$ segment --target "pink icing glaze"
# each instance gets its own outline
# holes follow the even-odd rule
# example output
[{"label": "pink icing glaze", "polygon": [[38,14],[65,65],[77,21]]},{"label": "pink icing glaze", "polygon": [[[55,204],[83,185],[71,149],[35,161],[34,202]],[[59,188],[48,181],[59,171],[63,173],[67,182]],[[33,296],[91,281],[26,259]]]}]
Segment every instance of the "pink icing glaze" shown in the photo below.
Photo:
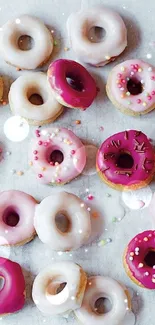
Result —
[{"label": "pink icing glaze", "polygon": [[4,285],[2,289],[1,291],[0,289],[0,313],[1,315],[11,313],[18,311],[23,308],[25,301],[25,297],[24,293],[25,289],[25,282],[21,267],[18,263],[12,262],[12,261],[2,257],[0,257],[0,277],[4,278]]},{"label": "pink icing glaze", "polygon": [[[14,190],[6,191],[0,193],[0,245],[14,245],[31,238],[35,231],[33,223],[36,203],[35,199],[31,196],[23,192]],[[6,222],[6,218],[13,214],[16,213],[19,217],[19,223],[15,226],[9,226]]]},{"label": "pink icing glaze", "polygon": [[[142,112],[152,107],[155,103],[155,68],[147,63],[143,61],[135,59],[136,60],[129,60],[122,63],[114,67],[111,73],[109,84],[111,94],[118,103],[124,107],[132,110],[136,112]],[[142,93],[135,95],[130,94],[127,88],[127,84],[129,80],[134,78],[142,83],[143,89]]]},{"label": "pink icing glaze", "polygon": [[[97,156],[97,166],[99,169],[105,176],[109,181],[115,184],[120,184],[125,186],[129,186],[137,183],[141,181],[145,181],[150,175],[153,171],[155,164],[155,160],[153,148],[148,139],[146,135],[139,131],[131,130],[118,133],[110,137],[103,143],[99,149]],[[130,168],[121,168],[117,165],[118,157],[125,152],[130,154],[133,159],[133,166]]]},{"label": "pink icing glaze", "polygon": [[[76,62],[71,60],[66,60],[60,59],[53,62],[49,67],[48,72],[48,76],[49,82],[56,96],[56,99],[65,105],[75,108],[80,108],[84,110],[90,106],[94,100],[97,95],[96,83],[92,77],[89,73],[83,66]],[[82,86],[82,90],[78,91],[69,85],[66,78],[71,78],[81,86]]]},{"label": "pink icing glaze", "polygon": [[[39,180],[43,183],[52,185],[53,184],[61,184],[66,183],[70,181],[74,178],[81,174],[85,166],[86,162],[86,156],[85,147],[77,136],[71,131],[65,128],[56,128],[56,127],[40,131],[36,131],[36,136],[31,142],[30,152],[30,156],[31,164]],[[56,150],[62,151],[63,157],[63,161],[59,164],[56,162],[51,165],[49,158],[51,153]]]},{"label": "pink icing glaze", "polygon": [[125,255],[125,260],[132,275],[139,283],[139,284],[144,286],[146,288],[151,289],[155,289],[155,265],[151,266],[148,266],[145,260],[146,255],[151,251],[155,250],[155,231],[151,230],[147,230],[149,231],[143,231],[145,232],[139,234],[132,239],[127,248],[126,257]]}]

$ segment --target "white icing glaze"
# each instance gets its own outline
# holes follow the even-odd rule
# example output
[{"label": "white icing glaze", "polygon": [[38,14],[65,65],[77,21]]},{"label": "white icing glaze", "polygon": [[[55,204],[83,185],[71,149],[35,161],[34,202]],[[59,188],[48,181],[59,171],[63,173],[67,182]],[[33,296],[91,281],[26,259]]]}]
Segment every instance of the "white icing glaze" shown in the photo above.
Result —
[{"label": "white icing glaze", "polygon": [[[88,280],[87,285],[83,302],[81,308],[75,311],[76,315],[83,325],[93,325],[95,324],[98,325],[120,325],[124,318],[129,308],[129,301],[124,289],[118,282],[111,278],[99,276],[89,277]],[[95,310],[95,302],[101,297],[109,299],[112,305],[112,309],[107,313],[102,314],[98,314]]]},{"label": "white icing glaze", "polygon": [[[83,170],[85,166],[86,162],[86,156],[85,147],[77,136],[71,131],[65,128],[53,128],[55,127],[40,131],[39,136],[31,140],[30,155],[30,161],[32,162],[34,171],[38,176],[38,178],[41,173],[41,178],[39,178],[42,183],[53,185],[56,184],[63,184],[68,182],[79,175]],[[59,150],[63,153],[64,159],[61,164],[52,166],[49,162],[47,157],[55,150]]]},{"label": "white icing glaze", "polygon": [[[9,190],[11,191],[5,191],[0,193],[0,245],[14,245],[18,244],[25,241],[28,241],[29,238],[32,239],[32,237],[35,233],[34,224],[34,218],[35,208],[37,204],[34,198],[26,193],[19,191],[13,190]],[[19,221],[17,225],[13,227],[9,226],[5,223],[3,219],[5,214],[7,210],[8,210],[16,212],[19,216]]]},{"label": "white icing glaze", "polygon": [[[50,32],[42,22],[38,18],[31,16],[27,15],[23,15],[18,18],[8,21],[0,30],[0,52],[5,61],[13,65],[22,69],[35,69],[48,59],[53,49],[53,41],[52,36]],[[18,42],[19,38],[24,35],[31,36],[34,41],[34,45],[31,50],[26,51],[22,51],[18,46]]]},{"label": "white icing glaze", "polygon": [[[80,307],[82,303],[85,288],[86,284],[86,275],[79,265],[72,262],[65,261],[63,262],[59,262],[55,263],[41,271],[37,276],[34,281],[32,292],[32,296],[35,303],[40,311],[47,314],[52,315],[61,314],[65,314]],[[66,283],[65,287],[60,293],[56,294],[58,286],[62,283]]]},{"label": "white icing glaze", "polygon": [[[124,108],[131,110],[135,112],[144,112],[144,111],[155,107],[155,68],[142,60],[135,59],[133,60],[128,60],[114,67],[109,76],[107,86],[108,84],[109,91],[111,95],[115,101],[118,107],[121,106]],[[130,94],[127,88],[127,84],[128,80],[134,78],[142,83],[143,89],[142,93],[135,95]]]},{"label": "white icing glaze", "polygon": [[[127,33],[125,25],[120,15],[111,9],[103,6],[97,6],[88,9],[80,11],[76,13],[72,13],[68,19],[67,23],[67,27],[69,36],[73,49],[81,60],[86,63],[96,66],[103,66],[109,62],[112,58],[117,56],[121,54],[127,45]],[[88,36],[89,30],[93,27],[100,27],[104,29],[106,34],[102,42],[97,43],[93,43],[89,40]]]},{"label": "white icing glaze", "polygon": [[[49,119],[54,119],[62,110],[62,105],[58,103],[53,95],[49,86],[48,85],[47,77],[45,73],[39,72],[30,72],[19,77],[11,86],[9,94],[9,103],[12,110],[15,115],[19,115],[29,120],[31,124],[33,122],[39,123],[45,121]],[[36,105],[32,104],[29,100],[30,96],[34,94],[38,94],[42,97],[43,101],[43,105]]]},{"label": "white icing glaze", "polygon": [[[67,251],[74,250],[78,248],[84,244],[88,239],[91,233],[91,227],[90,216],[88,211],[82,200],[73,194],[65,192],[59,192],[61,193],[53,194],[50,196],[45,198],[37,207],[35,213],[35,217],[34,222],[36,231],[41,241],[46,244],[50,246],[53,250],[60,251]],[[69,220],[71,225],[68,231],[64,233],[60,231],[57,227],[55,220],[57,213],[63,213],[67,216]]]}]

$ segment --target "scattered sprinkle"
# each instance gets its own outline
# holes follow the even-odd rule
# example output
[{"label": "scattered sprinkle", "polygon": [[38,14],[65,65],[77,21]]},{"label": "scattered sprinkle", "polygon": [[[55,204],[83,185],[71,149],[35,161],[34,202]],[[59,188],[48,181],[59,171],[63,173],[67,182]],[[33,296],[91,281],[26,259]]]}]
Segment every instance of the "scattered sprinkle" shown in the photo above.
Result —
[{"label": "scattered sprinkle", "polygon": [[139,263],[138,268],[143,268],[144,264],[143,263]]},{"label": "scattered sprinkle", "polygon": [[65,52],[70,50],[69,49],[68,47],[64,47],[64,49]]},{"label": "scattered sprinkle", "polygon": [[149,53],[146,55],[147,59],[151,59],[152,58],[152,54]]},{"label": "scattered sprinkle", "polygon": [[29,163],[29,166],[33,166],[33,162],[31,160]]},{"label": "scattered sprinkle", "polygon": [[56,40],[54,40],[54,46],[57,46],[58,44]]},{"label": "scattered sprinkle", "polygon": [[75,123],[77,125],[81,124],[81,120],[76,120]]},{"label": "scattered sprinkle", "polygon": [[99,213],[97,211],[93,211],[95,212],[92,212],[92,217],[94,218],[98,218],[99,217]]},{"label": "scattered sprinkle", "polygon": [[89,200],[93,200],[94,198],[95,197],[91,194],[89,194],[87,198]]},{"label": "scattered sprinkle", "polygon": [[18,171],[15,173],[19,176],[21,176],[25,173],[22,171]]}]

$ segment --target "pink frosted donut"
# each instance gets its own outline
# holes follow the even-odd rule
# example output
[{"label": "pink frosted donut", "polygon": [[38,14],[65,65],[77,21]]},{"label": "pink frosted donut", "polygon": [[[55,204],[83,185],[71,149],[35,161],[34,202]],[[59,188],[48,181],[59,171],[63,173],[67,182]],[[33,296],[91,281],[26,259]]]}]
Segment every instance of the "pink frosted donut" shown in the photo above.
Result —
[{"label": "pink frosted donut", "polygon": [[23,245],[33,239],[35,235],[34,222],[34,218],[36,203],[35,199],[31,196],[23,192],[15,190],[11,190],[9,191],[5,191],[0,193],[0,245]]},{"label": "pink frosted donut", "polygon": [[80,174],[81,174],[85,166],[86,162],[86,154],[85,147],[77,136],[71,131],[65,128],[58,128],[54,127],[56,128],[51,128],[40,131],[36,129],[36,137],[31,141],[30,154],[30,164],[33,168],[38,178],[42,183],[52,185],[57,184],[61,185],[69,182]]},{"label": "pink frosted donut", "polygon": [[134,237],[128,245],[124,255],[124,266],[126,271],[128,275],[137,285],[150,289],[155,289],[155,231],[151,230],[148,230],[141,233]]},{"label": "pink frosted donut", "polygon": [[134,60],[129,60],[122,63],[114,67],[110,74],[108,78],[107,85],[107,93],[110,99],[114,105],[124,113],[135,116],[138,115],[145,114],[149,112],[155,108],[155,68],[149,64],[140,60],[136,59]]},{"label": "pink frosted donut", "polygon": [[25,301],[25,282],[22,270],[19,264],[11,261],[11,260],[1,257],[0,258],[0,278],[2,278],[4,283],[3,287],[0,291],[0,315],[4,315],[16,312],[23,308]]},{"label": "pink frosted donut", "polygon": [[48,79],[54,95],[57,101],[63,105],[69,107],[74,108],[78,108],[84,110],[90,106],[94,100],[97,94],[97,89],[95,81],[89,73],[83,66],[78,63],[76,61],[60,59],[55,61],[49,66],[48,73]]},{"label": "pink frosted donut", "polygon": [[130,130],[122,132],[113,135],[103,142],[101,146],[98,151],[97,158],[97,169],[101,178],[104,182],[110,186],[115,189],[122,190],[133,190],[144,187],[149,183],[150,183],[153,177],[155,169],[155,157],[154,153],[153,148],[146,135],[140,131]]}]

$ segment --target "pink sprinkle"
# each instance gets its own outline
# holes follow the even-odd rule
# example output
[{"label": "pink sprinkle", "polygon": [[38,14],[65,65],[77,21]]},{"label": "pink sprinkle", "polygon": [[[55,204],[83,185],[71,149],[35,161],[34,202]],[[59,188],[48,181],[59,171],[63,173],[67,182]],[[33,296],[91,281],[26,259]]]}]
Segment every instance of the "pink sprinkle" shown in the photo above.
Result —
[{"label": "pink sprinkle", "polygon": [[41,178],[44,176],[42,174],[38,174],[38,177]]},{"label": "pink sprinkle", "polygon": [[141,99],[137,99],[137,103],[140,104],[141,103]]},{"label": "pink sprinkle", "polygon": [[101,130],[99,131],[104,131],[104,127],[102,126],[101,125],[99,129]]},{"label": "pink sprinkle", "polygon": [[138,72],[136,71],[139,69],[135,68],[133,70],[134,72]]},{"label": "pink sprinkle", "polygon": [[151,100],[153,98],[150,96],[148,96],[148,100]]},{"label": "pink sprinkle", "polygon": [[58,179],[57,182],[60,183],[61,183],[61,179]]},{"label": "pink sprinkle", "polygon": [[2,153],[2,148],[0,148],[0,153]]},{"label": "pink sprinkle", "polygon": [[50,164],[52,166],[54,166],[54,162],[51,161]]},{"label": "pink sprinkle", "polygon": [[48,146],[48,142],[44,142],[44,146],[47,147]]},{"label": "pink sprinkle", "polygon": [[155,76],[151,76],[151,80],[155,80]]},{"label": "pink sprinkle", "polygon": [[94,196],[93,198],[93,195],[89,194],[88,196],[88,200],[93,200]]},{"label": "pink sprinkle", "polygon": [[124,85],[126,83],[125,79],[121,79],[121,81]]},{"label": "pink sprinkle", "polygon": [[121,88],[122,87],[121,84],[118,84],[118,88]]},{"label": "pink sprinkle", "polygon": [[139,68],[139,65],[137,64],[136,63],[134,67],[137,69]]},{"label": "pink sprinkle", "polygon": [[38,157],[36,156],[35,155],[34,160],[38,160]]},{"label": "pink sprinkle", "polygon": [[37,149],[36,151],[35,149],[33,153],[36,155],[38,153]]},{"label": "pink sprinkle", "polygon": [[40,133],[40,132],[37,128],[35,131],[36,134]]},{"label": "pink sprinkle", "polygon": [[42,141],[40,141],[39,140],[38,145],[42,145]]},{"label": "pink sprinkle", "polygon": [[40,133],[38,133],[37,132],[36,137],[40,137]]},{"label": "pink sprinkle", "polygon": [[155,91],[153,91],[150,93],[154,96],[155,95]]},{"label": "pink sprinkle", "polygon": [[75,150],[72,150],[71,153],[72,154],[74,155],[75,154]]},{"label": "pink sprinkle", "polygon": [[117,74],[118,78],[121,78],[122,76],[123,75],[119,73]]},{"label": "pink sprinkle", "polygon": [[134,69],[135,65],[131,64],[131,68]]}]

